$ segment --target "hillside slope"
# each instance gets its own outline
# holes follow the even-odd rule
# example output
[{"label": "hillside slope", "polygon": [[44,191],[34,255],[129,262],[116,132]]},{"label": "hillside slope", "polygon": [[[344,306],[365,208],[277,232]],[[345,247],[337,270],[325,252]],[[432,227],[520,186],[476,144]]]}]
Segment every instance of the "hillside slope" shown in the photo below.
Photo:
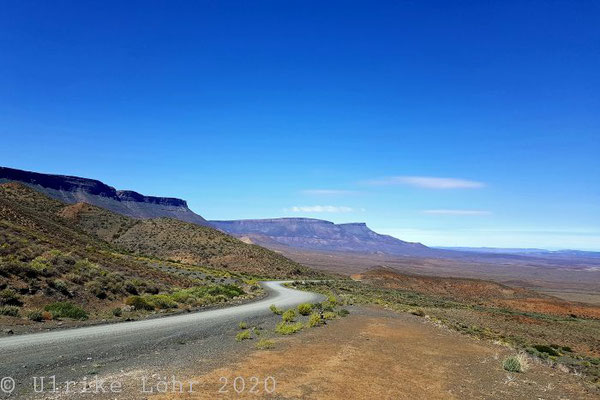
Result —
[{"label": "hillside slope", "polygon": [[[87,204],[68,205],[48,197],[22,184],[12,182],[0,184],[0,324],[27,324],[27,320],[20,319],[29,313],[39,311],[38,320],[46,307],[59,307],[52,313],[67,313],[65,302],[81,307],[77,318],[89,314],[90,318],[111,318],[122,315],[120,311],[113,315],[108,312],[112,307],[122,308],[130,299],[136,311],[198,306],[222,301],[244,294],[243,287],[253,296],[251,285],[246,285],[248,274],[274,278],[318,276],[315,272],[266,249],[244,243],[214,229],[172,219],[140,220],[127,217]],[[129,297],[140,295],[145,299],[141,303]]]},{"label": "hillside slope", "polygon": [[256,245],[246,243],[212,228],[165,218],[138,220],[122,216],[94,206],[81,203],[65,207],[60,214],[85,231],[107,241],[120,248],[137,255],[144,255],[193,264],[274,278],[284,278],[308,276],[317,276],[315,272],[292,261],[279,254]]},{"label": "hillside slope", "polygon": [[0,306],[23,304],[32,307],[56,300],[71,300],[93,308],[101,308],[103,304],[135,292],[159,292],[174,287],[185,287],[193,285],[191,280],[150,267],[147,262],[119,253],[107,243],[86,233],[63,219],[59,214],[65,205],[20,184],[0,184],[0,276]]}]

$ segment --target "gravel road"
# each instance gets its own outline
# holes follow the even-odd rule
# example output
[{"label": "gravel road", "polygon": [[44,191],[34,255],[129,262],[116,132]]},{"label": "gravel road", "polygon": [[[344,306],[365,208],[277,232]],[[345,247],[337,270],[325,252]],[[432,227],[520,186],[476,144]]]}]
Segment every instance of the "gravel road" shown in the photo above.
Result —
[{"label": "gravel road", "polygon": [[27,390],[33,376],[56,376],[66,379],[78,379],[87,374],[92,374],[127,370],[133,368],[146,369],[178,359],[183,367],[187,357],[201,357],[208,360],[221,356],[223,352],[229,351],[238,322],[244,320],[257,325],[274,319],[269,307],[272,303],[281,308],[289,308],[305,302],[317,302],[323,299],[322,295],[290,289],[282,286],[282,282],[270,281],[261,283],[269,295],[259,301],[231,307],[153,319],[14,336],[0,339],[0,377],[11,377],[17,384],[17,389]]}]

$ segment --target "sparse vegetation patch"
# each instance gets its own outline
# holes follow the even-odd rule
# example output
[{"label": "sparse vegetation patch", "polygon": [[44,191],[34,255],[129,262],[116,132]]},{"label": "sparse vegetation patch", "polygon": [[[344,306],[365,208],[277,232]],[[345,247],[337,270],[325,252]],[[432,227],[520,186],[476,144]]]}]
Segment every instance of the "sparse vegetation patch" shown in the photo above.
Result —
[{"label": "sparse vegetation patch", "polygon": [[251,330],[245,330],[238,332],[235,337],[236,341],[241,342],[241,341],[251,339]]},{"label": "sparse vegetation patch", "polygon": [[295,333],[298,332],[303,329],[303,324],[300,322],[294,323],[282,322],[281,322],[276,325],[275,332],[282,335],[290,335]]},{"label": "sparse vegetation patch", "polygon": [[294,310],[293,309],[289,309],[282,314],[282,321],[287,322],[294,322],[296,317],[296,314]]},{"label": "sparse vegetation patch", "polygon": [[299,314],[305,316],[310,315],[312,311],[312,304],[308,303],[304,303],[299,305],[298,305],[297,309]]},{"label": "sparse vegetation patch", "polygon": [[513,372],[520,373],[525,371],[527,367],[527,361],[524,355],[520,354],[516,356],[511,356],[507,358],[503,361],[503,368],[509,372]]},{"label": "sparse vegetation patch", "polygon": [[281,315],[283,312],[284,311],[280,309],[274,305],[272,305],[269,307],[272,312],[277,315]]},{"label": "sparse vegetation patch", "polygon": [[274,347],[274,341],[263,338],[256,343],[255,347],[260,350],[271,349]]},{"label": "sparse vegetation patch", "polygon": [[68,318],[78,320],[84,320],[88,318],[88,314],[80,307],[68,302],[56,302],[45,306],[44,310],[51,313],[53,319],[62,318]]}]

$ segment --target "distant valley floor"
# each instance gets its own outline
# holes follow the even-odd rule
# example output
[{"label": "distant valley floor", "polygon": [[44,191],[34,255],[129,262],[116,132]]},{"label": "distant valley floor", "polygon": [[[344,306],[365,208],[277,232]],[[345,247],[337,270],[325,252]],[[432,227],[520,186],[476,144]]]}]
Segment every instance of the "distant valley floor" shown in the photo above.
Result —
[{"label": "distant valley floor", "polygon": [[299,263],[318,269],[347,276],[362,272],[373,267],[384,266],[390,267],[404,273],[424,275],[491,280],[511,286],[532,289],[570,301],[583,302],[600,305],[600,261],[592,259],[579,260],[575,258],[568,260],[504,255],[479,257],[475,254],[464,258],[447,259],[439,258],[402,257],[378,254],[323,252],[301,250],[280,246],[272,249]]}]

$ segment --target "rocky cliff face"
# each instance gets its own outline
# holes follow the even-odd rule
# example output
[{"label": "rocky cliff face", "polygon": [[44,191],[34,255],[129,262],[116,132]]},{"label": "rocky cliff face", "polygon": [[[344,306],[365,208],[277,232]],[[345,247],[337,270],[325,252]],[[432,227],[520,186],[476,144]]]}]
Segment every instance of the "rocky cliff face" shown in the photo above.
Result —
[{"label": "rocky cliff face", "polygon": [[406,242],[387,235],[378,234],[367,227],[365,223],[357,223],[335,224],[328,221],[306,218],[280,218],[275,219],[224,221],[209,221],[213,226],[233,235],[244,238],[262,246],[274,248],[280,245],[309,250],[372,253],[380,253],[398,255],[426,255],[436,251],[418,243]]},{"label": "rocky cliff face", "polygon": [[66,203],[73,203],[84,202],[128,216],[141,219],[164,217],[172,218],[202,225],[209,225],[205,219],[191,211],[184,200],[173,198],[146,196],[133,191],[118,190],[97,180],[71,176],[43,174],[4,167],[0,167],[0,182],[6,182],[13,181],[20,182],[53,198]]}]

